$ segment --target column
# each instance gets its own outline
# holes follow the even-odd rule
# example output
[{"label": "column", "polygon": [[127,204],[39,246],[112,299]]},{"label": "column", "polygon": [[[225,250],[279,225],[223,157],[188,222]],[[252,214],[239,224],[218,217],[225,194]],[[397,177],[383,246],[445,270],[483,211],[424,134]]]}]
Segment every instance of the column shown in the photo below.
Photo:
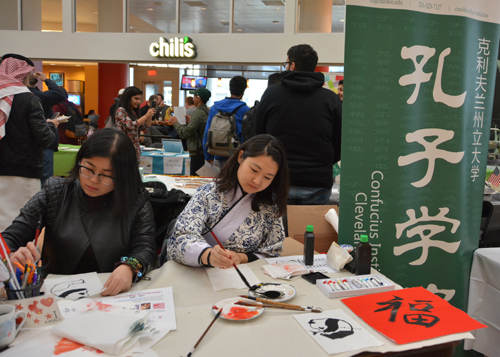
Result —
[{"label": "column", "polygon": [[104,127],[104,122],[109,114],[109,109],[114,102],[114,98],[116,98],[120,89],[128,87],[129,79],[129,65],[121,63],[98,63],[98,114],[100,115],[99,122],[99,128]]}]

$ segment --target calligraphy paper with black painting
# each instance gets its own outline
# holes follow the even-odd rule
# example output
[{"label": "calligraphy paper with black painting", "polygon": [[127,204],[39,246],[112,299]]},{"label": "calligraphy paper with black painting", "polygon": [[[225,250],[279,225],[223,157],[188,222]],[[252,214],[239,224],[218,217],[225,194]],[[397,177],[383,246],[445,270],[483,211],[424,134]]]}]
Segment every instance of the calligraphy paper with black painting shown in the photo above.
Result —
[{"label": "calligraphy paper with black painting", "polygon": [[398,344],[403,344],[451,334],[460,333],[486,327],[470,317],[463,311],[454,307],[442,298],[421,287],[410,288],[343,299],[342,302],[346,305],[358,316],[363,319],[366,323]]},{"label": "calligraphy paper with black painting", "polygon": [[339,308],[338,310],[325,311],[321,313],[298,314],[293,316],[311,337],[329,354],[351,351],[376,346],[380,346],[384,344],[373,336]]}]

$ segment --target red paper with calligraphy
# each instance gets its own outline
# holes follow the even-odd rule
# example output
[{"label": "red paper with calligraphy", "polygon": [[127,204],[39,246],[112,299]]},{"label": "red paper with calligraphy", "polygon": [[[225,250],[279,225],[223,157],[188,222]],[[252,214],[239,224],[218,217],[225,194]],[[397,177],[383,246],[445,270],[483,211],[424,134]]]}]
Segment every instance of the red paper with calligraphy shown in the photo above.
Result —
[{"label": "red paper with calligraphy", "polygon": [[481,328],[487,327],[468,316],[465,312],[454,307],[445,300],[421,287],[412,288],[342,299],[343,303],[370,326],[398,344],[403,344],[437,337],[452,334],[465,332]]}]

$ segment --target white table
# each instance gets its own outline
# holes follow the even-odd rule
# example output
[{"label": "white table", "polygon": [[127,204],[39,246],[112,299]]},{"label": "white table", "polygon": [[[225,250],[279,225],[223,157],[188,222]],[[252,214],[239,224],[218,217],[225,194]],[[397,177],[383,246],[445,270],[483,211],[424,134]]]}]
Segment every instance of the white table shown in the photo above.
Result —
[{"label": "white table", "polygon": [[[196,350],[195,355],[216,357],[233,355],[253,357],[258,356],[301,356],[328,356],[324,351],[303,329],[293,317],[294,311],[267,309],[262,316],[248,322],[236,322],[219,319],[210,330]],[[212,305],[220,300],[239,295],[246,294],[246,290],[229,290],[214,292],[204,268],[193,268],[169,261],[161,269],[150,272],[151,281],[141,281],[131,290],[138,290],[162,287],[173,287],[177,326],[177,330],[170,332],[152,348],[161,356],[186,356],[213,318]],[[374,330],[357,317],[338,299],[328,299],[316,286],[309,283],[299,277],[289,283],[297,289],[297,296],[288,303],[320,307],[325,310],[342,309],[385,344],[367,350],[375,352],[406,351],[458,341],[473,336],[469,333],[463,333],[402,345],[397,345]],[[259,260],[248,265],[262,282],[272,281],[273,279],[263,274],[261,266],[266,262]],[[334,355],[338,357],[352,356],[362,352],[362,349],[348,353]],[[346,271],[339,273],[327,274],[332,277],[339,277],[351,275]],[[103,283],[109,274],[100,274]]]},{"label": "white table", "polygon": [[475,336],[475,340],[466,340],[464,347],[466,349],[473,349],[487,356],[498,356],[500,349],[500,310],[498,309],[500,298],[500,248],[482,248],[475,251],[473,261],[471,272],[469,292],[468,313],[471,317],[488,326],[488,328],[476,330],[471,333]]}]

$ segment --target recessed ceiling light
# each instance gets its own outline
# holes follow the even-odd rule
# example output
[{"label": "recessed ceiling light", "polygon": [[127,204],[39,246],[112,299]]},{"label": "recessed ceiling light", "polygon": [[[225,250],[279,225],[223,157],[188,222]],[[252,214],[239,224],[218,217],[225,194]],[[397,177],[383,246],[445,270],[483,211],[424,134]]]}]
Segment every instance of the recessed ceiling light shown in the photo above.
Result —
[{"label": "recessed ceiling light", "polygon": [[220,22],[224,22],[227,21],[223,19],[221,20],[220,21]]},{"label": "recessed ceiling light", "polygon": [[135,26],[131,25],[128,27],[131,29],[135,29]]},{"label": "recessed ceiling light", "polygon": [[80,65],[74,65],[77,66],[82,66]]},{"label": "recessed ceiling light", "polygon": [[203,7],[202,6],[201,10],[207,10],[207,8]]},{"label": "recessed ceiling light", "polygon": [[274,9],[279,10],[280,10],[280,7],[277,7]]},{"label": "recessed ceiling light", "polygon": [[241,32],[243,30],[241,29],[236,29],[236,31]]},{"label": "recessed ceiling light", "polygon": [[147,8],[148,11],[153,11],[155,9],[151,8]]},{"label": "recessed ceiling light", "polygon": [[339,21],[343,22],[346,20],[342,19]]}]

